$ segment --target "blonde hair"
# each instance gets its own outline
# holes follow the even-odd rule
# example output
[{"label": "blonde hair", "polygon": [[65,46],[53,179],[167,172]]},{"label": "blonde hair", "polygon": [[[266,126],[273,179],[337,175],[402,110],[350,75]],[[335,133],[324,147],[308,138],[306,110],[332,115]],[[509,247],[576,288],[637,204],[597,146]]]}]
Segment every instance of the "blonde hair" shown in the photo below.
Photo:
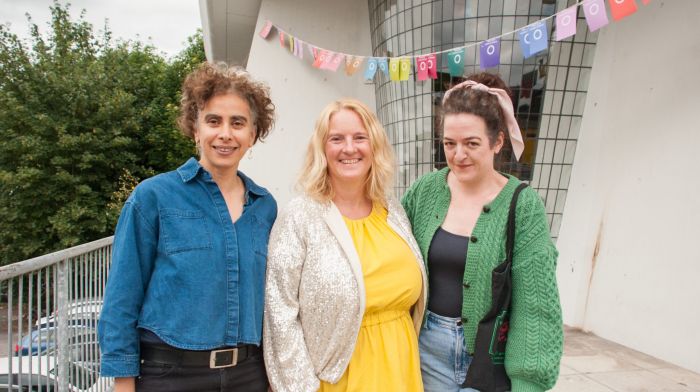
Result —
[{"label": "blonde hair", "polygon": [[365,185],[365,194],[373,201],[386,205],[386,198],[390,191],[393,178],[395,161],[393,151],[383,127],[375,115],[364,103],[352,98],[344,98],[328,104],[322,111],[317,119],[314,131],[310,139],[298,183],[298,188],[312,198],[322,202],[329,201],[335,196],[329,177],[328,164],[325,153],[325,146],[330,130],[330,120],[333,115],[343,110],[349,110],[357,114],[360,118],[364,127],[368,131],[373,158]]}]

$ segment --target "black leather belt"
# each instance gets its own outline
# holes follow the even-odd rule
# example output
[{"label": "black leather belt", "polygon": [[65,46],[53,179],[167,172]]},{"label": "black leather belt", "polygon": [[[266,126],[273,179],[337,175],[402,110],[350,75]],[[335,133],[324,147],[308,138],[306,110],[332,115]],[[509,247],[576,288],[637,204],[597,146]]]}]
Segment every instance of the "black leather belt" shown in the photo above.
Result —
[{"label": "black leather belt", "polygon": [[147,345],[141,344],[141,360],[145,360],[174,365],[197,367],[222,368],[235,366],[247,358],[263,353],[261,347],[249,344],[236,347],[209,351],[193,351],[159,346]]}]

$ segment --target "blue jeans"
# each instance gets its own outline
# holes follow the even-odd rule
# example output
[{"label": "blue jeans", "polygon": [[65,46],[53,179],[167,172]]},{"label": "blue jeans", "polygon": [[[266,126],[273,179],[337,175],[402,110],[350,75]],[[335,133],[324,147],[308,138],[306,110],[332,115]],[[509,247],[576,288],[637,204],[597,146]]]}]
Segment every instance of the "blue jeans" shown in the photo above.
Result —
[{"label": "blue jeans", "polygon": [[466,377],[467,371],[472,359],[467,350],[460,318],[444,317],[426,310],[427,316],[426,321],[421,330],[419,340],[419,344],[422,378],[425,392],[479,392],[474,389],[460,387]]}]

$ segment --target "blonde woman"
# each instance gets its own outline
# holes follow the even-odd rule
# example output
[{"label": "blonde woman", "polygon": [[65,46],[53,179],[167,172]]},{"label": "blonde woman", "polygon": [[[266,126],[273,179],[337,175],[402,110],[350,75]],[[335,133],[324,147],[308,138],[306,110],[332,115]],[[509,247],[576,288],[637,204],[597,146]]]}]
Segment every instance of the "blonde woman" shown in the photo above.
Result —
[{"label": "blonde woman", "polygon": [[264,325],[264,354],[270,382],[273,391],[422,391],[417,338],[424,312],[426,296],[426,277],[419,248],[411,234],[411,228],[400,203],[389,195],[394,165],[394,157],[385,133],[375,115],[361,102],[350,98],[329,103],[320,115],[308,148],[299,184],[304,194],[293,200],[273,226],[268,254]]}]

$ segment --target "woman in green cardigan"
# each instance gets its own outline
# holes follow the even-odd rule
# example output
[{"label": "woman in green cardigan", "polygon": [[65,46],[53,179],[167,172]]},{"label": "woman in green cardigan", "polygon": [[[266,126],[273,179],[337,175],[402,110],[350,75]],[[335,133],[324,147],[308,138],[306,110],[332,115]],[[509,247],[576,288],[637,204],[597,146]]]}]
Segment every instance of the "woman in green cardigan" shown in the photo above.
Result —
[{"label": "woman in green cardigan", "polygon": [[[498,172],[494,167],[494,158],[509,140],[517,159],[523,152],[523,143],[505,83],[496,75],[480,72],[446,92],[442,107],[443,143],[448,167],[425,175],[417,180],[401,200],[412,224],[414,235],[421,249],[429,276],[428,312],[419,338],[422,375],[426,392],[475,391],[466,387],[465,379],[473,355],[478,324],[491,307],[491,271],[505,259],[505,228],[511,198],[520,181],[515,177]],[[512,277],[513,283],[510,321],[505,352],[505,367],[513,392],[542,391],[552,388],[558,376],[563,343],[561,311],[555,273],[557,251],[551,240],[543,203],[535,191],[528,187],[519,194],[516,211],[516,228]]]}]

